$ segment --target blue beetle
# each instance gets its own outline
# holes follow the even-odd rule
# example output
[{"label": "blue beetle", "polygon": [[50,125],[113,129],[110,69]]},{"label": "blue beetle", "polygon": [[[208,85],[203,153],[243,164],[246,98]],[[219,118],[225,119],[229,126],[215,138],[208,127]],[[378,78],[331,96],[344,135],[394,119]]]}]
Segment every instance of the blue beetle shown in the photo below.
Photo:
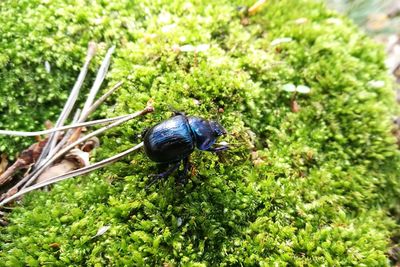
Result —
[{"label": "blue beetle", "polygon": [[175,112],[174,116],[157,124],[145,132],[144,137],[144,150],[148,157],[157,163],[171,165],[171,168],[162,173],[152,176],[156,177],[152,183],[156,180],[166,177],[178,169],[183,161],[184,167],[181,177],[186,176],[189,166],[189,156],[196,148],[200,150],[213,152],[222,151],[228,149],[227,145],[216,147],[212,147],[220,136],[226,134],[225,129],[217,122],[204,119],[199,117],[189,116],[179,112]]}]

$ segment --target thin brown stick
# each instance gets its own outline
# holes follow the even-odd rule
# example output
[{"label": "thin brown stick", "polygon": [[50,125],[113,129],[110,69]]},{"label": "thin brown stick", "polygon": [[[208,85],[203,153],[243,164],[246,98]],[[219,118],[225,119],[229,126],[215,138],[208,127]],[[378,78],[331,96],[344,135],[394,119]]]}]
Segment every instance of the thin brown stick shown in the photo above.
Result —
[{"label": "thin brown stick", "polygon": [[92,106],[91,105],[87,112],[87,116],[89,116],[100,104],[104,102],[107,97],[108,97],[124,83],[125,82],[121,81],[116,84],[108,91],[97,100],[95,102]]},{"label": "thin brown stick", "polygon": [[130,115],[122,115],[113,118],[103,119],[96,120],[92,121],[77,123],[56,128],[52,128],[47,130],[31,132],[16,131],[0,130],[0,135],[18,136],[22,136],[26,137],[33,136],[44,135],[58,131],[61,131],[83,127],[94,126],[94,125],[110,123],[121,119]]},{"label": "thin brown stick", "polygon": [[149,106],[144,109],[135,113],[134,113],[127,117],[111,124],[101,128],[89,134],[70,144],[69,145],[58,152],[48,161],[43,165],[40,168],[36,174],[29,179],[23,187],[25,188],[26,187],[33,183],[35,180],[45,169],[47,167],[65,153],[77,145],[107,130],[117,126],[129,120],[134,118],[154,111],[154,108],[151,106]]},{"label": "thin brown stick", "polygon": [[[82,122],[86,120],[89,115],[102,103],[103,103],[106,98],[111,95],[114,91],[120,87],[123,83],[122,81],[121,81],[116,84],[116,85],[103,95],[93,104],[86,109],[86,111],[84,110],[81,115],[78,122]],[[71,143],[77,140],[81,134],[81,132],[82,128],[77,128],[68,140],[68,143]],[[108,60],[108,64],[109,62],[111,60]]]},{"label": "thin brown stick", "polygon": [[[75,103],[89,68],[89,65],[96,52],[96,44],[92,42],[88,44],[88,49],[85,61],[77,80],[72,90],[70,96],[69,96],[57,121],[55,127],[59,127],[62,126],[69,115]],[[41,161],[48,156],[48,154],[54,147],[58,139],[59,131],[54,133],[50,134],[49,139],[40,156],[38,160],[38,164],[41,164]]]},{"label": "thin brown stick", "polygon": [[49,166],[56,160],[71,149],[77,145],[107,130],[117,126],[129,120],[134,118],[154,111],[154,108],[151,106],[147,106],[145,109],[129,115],[129,116],[122,119],[111,124],[101,128],[91,133],[72,143],[58,152],[54,155],[34,172],[34,174],[29,176],[25,177],[14,186],[1,196],[0,199],[3,199],[11,196],[18,192],[19,187],[23,185],[23,188],[25,188],[32,184],[43,172]]},{"label": "thin brown stick", "polygon": [[137,150],[143,146],[143,141],[137,145],[131,148],[116,155],[94,164],[87,167],[75,170],[62,175],[57,176],[49,179],[41,183],[23,189],[17,193],[6,198],[0,202],[0,207],[1,207],[13,200],[14,200],[23,195],[34,190],[65,180],[74,177],[88,173],[94,170],[98,169],[115,162],[121,158],[131,153],[136,150]]},{"label": "thin brown stick", "polygon": [[111,62],[111,57],[113,53],[115,50],[115,46],[112,46],[112,47],[108,49],[107,53],[98,71],[94,82],[88,96],[86,100],[80,117],[78,122],[84,122],[88,115],[89,115],[87,111],[89,110],[90,106],[92,106],[94,99],[104,80]]}]

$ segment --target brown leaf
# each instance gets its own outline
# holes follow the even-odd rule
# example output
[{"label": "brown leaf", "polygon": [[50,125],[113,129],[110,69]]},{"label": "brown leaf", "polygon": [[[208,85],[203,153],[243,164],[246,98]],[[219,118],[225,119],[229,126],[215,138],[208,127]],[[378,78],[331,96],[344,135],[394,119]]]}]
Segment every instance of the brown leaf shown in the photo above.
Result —
[{"label": "brown leaf", "polygon": [[65,156],[65,159],[67,159],[71,161],[75,161],[79,169],[90,165],[89,158],[89,153],[83,151],[77,148],[73,149]]},{"label": "brown leaf", "polygon": [[7,155],[5,154],[1,154],[0,169],[0,174],[4,173],[4,172],[7,168],[8,164]]},{"label": "brown leaf", "polygon": [[92,151],[92,150],[100,145],[100,141],[99,138],[95,137],[90,138],[82,147],[81,150],[85,152],[89,152]]},{"label": "brown leaf", "polygon": [[29,166],[29,164],[25,164],[27,163],[23,160],[24,159],[18,158],[14,164],[12,165],[7,169],[0,175],[0,188],[5,184],[9,182],[12,178],[13,174],[17,172],[20,169]]},{"label": "brown leaf", "polygon": [[46,137],[46,139],[39,142],[33,144],[27,149],[23,151],[22,152],[19,158],[20,159],[24,160],[27,165],[29,165],[35,162],[39,157],[42,152],[43,148],[47,142],[48,139]]},{"label": "brown leaf", "polygon": [[73,170],[75,170],[79,168],[79,163],[78,163],[74,160],[69,160],[65,159],[61,161],[61,162],[50,167],[38,177],[35,183],[40,183],[52,178],[69,172]]}]

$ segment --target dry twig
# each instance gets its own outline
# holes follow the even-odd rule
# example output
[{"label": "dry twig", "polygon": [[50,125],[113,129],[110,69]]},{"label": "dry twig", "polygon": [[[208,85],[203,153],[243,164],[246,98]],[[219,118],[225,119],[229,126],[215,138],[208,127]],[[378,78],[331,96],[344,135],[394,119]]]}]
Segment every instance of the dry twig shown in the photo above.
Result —
[{"label": "dry twig", "polygon": [[[71,125],[64,126],[65,121],[71,112],[77,98],[84,79],[88,70],[88,66],[95,53],[95,46],[92,42],[89,46],[87,57],[80,74],[60,115],[54,128],[43,131],[31,132],[24,132],[0,130],[0,134],[23,136],[37,136],[49,134],[48,138],[37,143],[25,150],[14,164],[0,176],[0,186],[10,181],[12,175],[17,169],[32,167],[33,171],[28,174],[4,194],[0,198],[1,202],[0,207],[4,207],[4,205],[26,193],[69,178],[84,174],[114,162],[126,155],[140,148],[144,144],[141,143],[134,147],[114,156],[89,166],[88,152],[100,144],[96,136],[108,130],[136,117],[146,114],[154,110],[150,101],[147,107],[140,111],[134,113],[113,118],[85,122],[92,112],[110,95],[124,83],[120,81],[115,85],[95,102],[94,100],[106,76],[111,60],[111,56],[115,49],[115,46],[109,49],[99,69],[95,80],[83,107],[82,112],[77,108]],[[98,124],[109,124],[93,132],[83,136],[81,133],[83,127],[95,125]],[[74,152],[70,151],[75,148]],[[85,142],[83,146],[80,145]]]},{"label": "dry twig", "polygon": [[[63,125],[65,121],[68,117],[76,101],[78,96],[84,80],[88,71],[89,65],[96,52],[96,44],[92,42],[88,45],[88,50],[85,62],[82,68],[77,80],[65,105],[56,123],[55,127],[59,127]],[[49,140],[43,150],[38,161],[39,166],[44,158],[48,156],[50,151],[54,148],[59,133],[55,132],[49,136]]]},{"label": "dry twig", "polygon": [[136,150],[140,149],[143,145],[143,141],[137,145],[129,149],[114,156],[94,164],[87,167],[83,168],[49,179],[45,181],[21,190],[17,193],[5,199],[0,202],[0,207],[10,202],[27,193],[61,181],[74,177],[88,173],[94,170],[98,169],[115,162]]}]

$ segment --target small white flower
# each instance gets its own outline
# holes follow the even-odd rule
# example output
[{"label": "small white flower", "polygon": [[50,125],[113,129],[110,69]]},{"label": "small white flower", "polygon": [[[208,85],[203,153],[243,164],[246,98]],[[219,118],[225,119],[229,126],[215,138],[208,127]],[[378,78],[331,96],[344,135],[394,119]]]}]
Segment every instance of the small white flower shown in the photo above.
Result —
[{"label": "small white flower", "polygon": [[158,17],[158,21],[159,23],[166,24],[170,22],[171,20],[171,14],[167,12],[162,12]]},{"label": "small white flower", "polygon": [[196,47],[196,49],[197,52],[202,52],[207,50],[211,47],[210,46],[209,44],[202,44]]},{"label": "small white flower", "polygon": [[201,44],[197,46],[189,45],[184,45],[180,47],[180,51],[185,52],[203,52],[209,49],[210,47],[210,45],[208,44]]},{"label": "small white flower", "polygon": [[299,18],[294,21],[296,24],[303,24],[308,22],[308,19],[303,17],[304,18]]},{"label": "small white flower", "polygon": [[282,90],[289,92],[293,92],[296,91],[296,86],[293,84],[286,84],[282,86]]},{"label": "small white flower", "polygon": [[182,45],[184,46],[180,46],[180,51],[187,52],[193,52],[195,49],[195,47],[191,45]]},{"label": "small white flower", "polygon": [[289,92],[297,92],[306,94],[310,92],[311,90],[312,89],[307,86],[303,85],[294,86],[296,85],[290,83],[282,86],[282,90]]},{"label": "small white flower", "polygon": [[300,93],[305,93],[305,94],[309,93],[311,89],[307,86],[303,85],[299,85],[296,87],[296,91]]},{"label": "small white flower", "polygon": [[385,86],[385,82],[381,80],[372,80],[368,82],[367,85],[373,88],[381,88]]},{"label": "small white flower", "polygon": [[199,100],[195,99],[193,99],[193,103],[196,105],[200,105],[201,103]]},{"label": "small white flower", "polygon": [[46,62],[44,63],[46,71],[49,73],[51,72],[51,66],[49,62],[48,61],[44,61]]},{"label": "small white flower", "polygon": [[293,41],[293,39],[289,37],[284,37],[282,38],[278,38],[274,40],[271,42],[271,46],[275,46],[282,43],[287,43]]}]

